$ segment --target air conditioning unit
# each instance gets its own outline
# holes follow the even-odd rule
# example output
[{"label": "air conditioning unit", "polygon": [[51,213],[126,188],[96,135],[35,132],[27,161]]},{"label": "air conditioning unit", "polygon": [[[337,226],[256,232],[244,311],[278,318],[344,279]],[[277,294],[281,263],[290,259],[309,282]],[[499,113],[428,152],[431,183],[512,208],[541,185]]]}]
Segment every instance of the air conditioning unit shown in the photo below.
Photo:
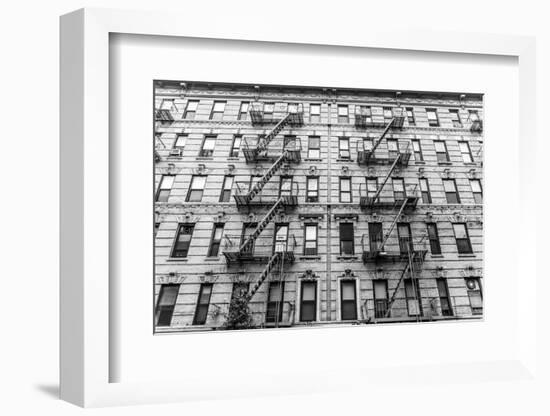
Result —
[{"label": "air conditioning unit", "polygon": [[182,155],[182,149],[180,148],[174,148],[170,150],[170,156],[181,157]]}]

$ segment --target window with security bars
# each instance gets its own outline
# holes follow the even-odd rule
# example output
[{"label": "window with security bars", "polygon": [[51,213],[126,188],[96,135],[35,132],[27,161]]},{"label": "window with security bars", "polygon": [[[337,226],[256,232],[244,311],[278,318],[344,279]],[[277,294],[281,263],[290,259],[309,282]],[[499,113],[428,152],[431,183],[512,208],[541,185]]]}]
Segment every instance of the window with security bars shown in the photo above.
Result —
[{"label": "window with security bars", "polygon": [[414,251],[410,225],[409,223],[398,223],[397,226],[399,246],[401,254],[407,254]]},{"label": "window with security bars", "polygon": [[311,176],[307,177],[306,188],[306,202],[318,202],[319,200],[319,177],[315,177]]},{"label": "window with security bars", "polygon": [[412,146],[414,154],[414,157],[416,162],[420,162],[424,161],[420,140],[412,140]]},{"label": "window with security bars", "polygon": [[339,227],[340,235],[340,255],[354,255],[354,231],[352,223],[340,223]]},{"label": "window with security bars", "polygon": [[351,183],[351,178],[349,177],[340,177],[340,190],[339,194],[340,198],[339,201],[343,203],[347,203],[352,202]]},{"label": "window with security bars", "polygon": [[241,103],[238,115],[238,119],[241,120],[247,120],[248,116],[249,104],[249,102],[245,101],[241,102]]},{"label": "window with security bars", "polygon": [[338,123],[348,123],[349,121],[349,112],[348,105],[338,105],[337,109],[338,113]]},{"label": "window with security bars", "polygon": [[350,157],[349,138],[339,138],[339,159],[350,159]]},{"label": "window with security bars", "polygon": [[239,152],[241,147],[242,135],[235,135],[233,139],[229,157],[237,157],[239,156]]},{"label": "window with security bars", "polygon": [[188,193],[186,199],[187,202],[200,202],[202,199],[205,186],[207,177],[206,175],[192,175],[191,181]]},{"label": "window with security bars", "polygon": [[211,121],[212,120],[222,120],[225,109],[226,103],[225,101],[216,101],[213,103],[212,110],[210,116]]},{"label": "window with security bars", "polygon": [[479,179],[471,179],[470,182],[471,187],[473,194],[475,204],[482,204],[483,202],[483,198],[481,182]]},{"label": "window with security bars", "polygon": [[381,222],[371,222],[368,224],[369,240],[370,248],[371,252],[376,252],[382,249],[383,237],[384,239],[383,232],[383,227]]},{"label": "window with security bars", "polygon": [[171,253],[171,257],[183,258],[187,257],[193,233],[194,229],[194,224],[179,224],[177,232],[175,241]]},{"label": "window with security bars", "polygon": [[436,279],[439,296],[441,312],[443,316],[453,316],[453,311],[449,294],[449,292],[446,278],[439,278]]},{"label": "window with security bars", "polygon": [[415,126],[416,122],[414,114],[414,110],[413,107],[407,107],[406,110],[408,125],[411,126]]},{"label": "window with security bars", "polygon": [[432,202],[429,185],[428,180],[429,179],[424,178],[420,178],[419,181],[420,189],[421,193],[422,201],[425,204],[431,204]]},{"label": "window with security bars", "polygon": [[157,190],[156,201],[159,202],[167,202],[173,185],[175,180],[175,175],[163,175],[160,182]]},{"label": "window with security bars", "polygon": [[419,283],[418,279],[409,279],[404,279],[405,287],[405,291],[407,308],[409,316],[422,316],[422,305],[420,291]]},{"label": "window with security bars", "polygon": [[230,175],[225,175],[224,178],[221,192],[219,202],[228,202],[230,201],[232,186],[233,186],[234,176]]},{"label": "window with security bars", "polygon": [[193,325],[204,325],[207,320],[208,312],[213,285],[210,283],[203,283],[201,285],[196,307],[195,313],[193,321]]},{"label": "window with security bars", "polygon": [[196,116],[198,106],[199,102],[198,100],[189,100],[187,103],[184,113],[183,118],[186,119],[194,119]]},{"label": "window with security bars", "polygon": [[317,255],[318,249],[318,242],[317,244],[318,238],[317,234],[318,232],[318,224],[306,224],[304,228],[304,255]]},{"label": "window with security bars", "polygon": [[437,140],[439,141],[434,141],[434,143],[436,154],[436,158],[438,163],[447,163],[450,161],[447,149],[446,143],[443,141]]},{"label": "window with security bars", "polygon": [[444,179],[443,184],[447,202],[449,204],[458,204],[460,203],[460,199],[459,195],[457,191],[456,184],[454,179]]},{"label": "window with security bars", "polygon": [[450,109],[449,111],[451,122],[452,120],[453,127],[458,128],[462,128],[462,123],[460,118],[459,111],[458,109]]},{"label": "window with security bars", "polygon": [[206,136],[203,141],[201,149],[199,153],[199,157],[209,157],[213,156],[216,140],[216,136]]},{"label": "window with security bars", "polygon": [[433,255],[439,255],[442,253],[440,243],[438,232],[437,225],[436,223],[427,223],[427,229],[430,246],[432,256]]},{"label": "window with security bars", "polygon": [[375,177],[367,177],[366,180],[366,196],[369,198],[374,198],[377,192],[378,188],[378,179]]},{"label": "window with security bars", "polygon": [[374,304],[375,318],[382,318],[386,317],[387,312],[388,308],[388,296],[387,281],[379,279],[377,280],[373,280],[374,298]]},{"label": "window with security bars", "polygon": [[463,161],[465,163],[473,163],[473,158],[469,144],[467,141],[460,141],[458,142]]},{"label": "window with security bars", "polygon": [[398,141],[395,139],[388,139],[387,141],[388,151],[388,155],[390,159],[394,159],[398,156],[399,152]]},{"label": "window with security bars", "polygon": [[317,288],[317,281],[302,281],[301,286],[300,313],[300,322],[311,322],[316,320]]},{"label": "window with security bars", "polygon": [[426,109],[426,110],[428,121],[429,126],[434,127],[440,126],[439,125],[439,121],[436,109]]},{"label": "window with security bars", "polygon": [[465,279],[465,281],[468,295],[470,303],[471,310],[473,315],[483,315],[483,297],[482,293],[481,282],[479,278],[473,277],[469,277]]},{"label": "window with security bars", "polygon": [[357,320],[356,291],[356,287],[355,280],[341,280],[341,320]]},{"label": "window with security bars", "polygon": [[161,287],[157,302],[155,314],[156,326],[170,326],[172,320],[173,314],[179,291],[180,285],[178,284],[165,284],[161,286]]},{"label": "window with security bars", "polygon": [[392,178],[392,184],[394,196],[394,200],[397,201],[403,201],[405,198],[405,190],[404,179],[402,178]]},{"label": "window with security bars", "polygon": [[320,137],[316,136],[310,136],[308,139],[308,158],[313,159],[319,159],[320,157]]},{"label": "window with security bars", "polygon": [[321,117],[321,105],[319,104],[310,104],[310,122],[313,123],[319,123],[321,120],[320,115]]},{"label": "window with security bars", "polygon": [[457,248],[458,254],[469,254],[473,253],[472,247],[467,227],[465,223],[453,223],[453,228],[456,241]]},{"label": "window with security bars", "polygon": [[219,251],[221,244],[222,238],[223,236],[224,224],[214,224],[210,243],[208,253],[208,257],[216,257],[219,255]]},{"label": "window with security bars", "polygon": [[272,281],[269,285],[268,296],[268,300],[266,310],[266,316],[265,321],[269,323],[281,322],[282,318],[284,302],[284,286],[285,286],[283,281]]}]

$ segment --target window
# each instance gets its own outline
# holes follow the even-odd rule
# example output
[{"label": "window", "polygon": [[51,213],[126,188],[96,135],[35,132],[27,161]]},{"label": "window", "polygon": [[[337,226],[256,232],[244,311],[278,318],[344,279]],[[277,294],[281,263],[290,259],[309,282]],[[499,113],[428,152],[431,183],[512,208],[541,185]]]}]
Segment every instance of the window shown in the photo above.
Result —
[{"label": "window", "polygon": [[388,155],[390,159],[395,159],[398,155],[399,154],[398,141],[395,139],[388,139],[387,141],[388,151]]},{"label": "window", "polygon": [[212,289],[213,285],[210,283],[203,283],[201,285],[195,313],[193,321],[193,325],[203,325],[206,323],[209,306]]},{"label": "window", "polygon": [[316,303],[317,281],[302,281],[301,288],[300,318],[300,321],[305,322],[310,322],[316,320]]},{"label": "window", "polygon": [[405,198],[405,194],[404,179],[402,178],[392,178],[392,183],[394,196],[394,200],[397,201],[403,201]]},{"label": "window", "polygon": [[466,278],[466,286],[472,312],[473,315],[481,315],[483,312],[483,307],[482,290],[479,278],[474,278]]},{"label": "window", "polygon": [[163,110],[167,110],[171,111],[174,106],[174,99],[163,99],[161,103],[160,109]]},{"label": "window", "polygon": [[287,108],[289,113],[293,114],[298,113],[298,109],[299,109],[298,103],[288,103]]},{"label": "window", "polygon": [[382,249],[383,238],[383,227],[381,222],[371,222],[368,224],[369,238],[370,248],[371,252],[376,252]]},{"label": "window", "polygon": [[199,157],[211,157],[213,154],[214,149],[216,141],[216,136],[206,136],[203,141],[201,149],[199,153]]},{"label": "window", "polygon": [[464,141],[458,141],[460,150],[463,160],[464,163],[473,163],[473,158],[470,147],[468,142]]},{"label": "window", "polygon": [[372,123],[372,111],[370,106],[367,106],[364,105],[360,106],[360,113],[364,118],[365,116],[365,123]]},{"label": "window", "polygon": [[437,285],[440,301],[441,312],[443,316],[453,316],[453,313],[449,295],[448,287],[446,279],[442,278],[436,279]]},{"label": "window", "polygon": [[479,118],[477,110],[469,110],[469,120],[472,122],[479,121]]},{"label": "window", "polygon": [[388,306],[388,301],[387,280],[373,280],[374,300],[375,318],[382,318],[386,317]]},{"label": "window", "polygon": [[339,138],[339,158],[342,159],[350,159],[349,140],[349,138]]},{"label": "window", "polygon": [[255,175],[251,175],[250,179],[249,188],[249,193],[250,191],[260,178],[262,178],[262,175],[256,174]]},{"label": "window", "polygon": [[175,180],[175,175],[162,175],[160,183],[157,191],[156,200],[158,202],[167,202],[168,200],[171,189]]},{"label": "window", "polygon": [[462,126],[462,122],[461,122],[458,109],[450,109],[449,112],[453,127],[457,128],[461,128]]},{"label": "window", "polygon": [[338,123],[348,123],[349,121],[348,106],[346,105],[338,105],[337,112],[338,110]]},{"label": "window", "polygon": [[420,178],[419,181],[421,193],[422,201],[425,204],[431,204],[432,202],[429,186],[428,181],[426,178]]},{"label": "window", "polygon": [[431,252],[432,255],[439,255],[442,253],[439,238],[438,231],[436,223],[427,223],[427,229]]},{"label": "window", "polygon": [[293,177],[291,176],[281,176],[280,178],[279,197],[284,196],[291,196],[292,194]]},{"label": "window", "polygon": [[239,153],[241,145],[242,137],[241,135],[235,135],[234,137],[229,156],[232,157],[239,157]]},{"label": "window", "polygon": [[305,229],[304,244],[304,255],[317,255],[317,234],[318,228],[317,224],[306,224],[304,228]]},{"label": "window", "polygon": [[392,108],[390,107],[383,107],[383,115],[385,123],[388,123],[393,117]]},{"label": "window", "polygon": [[158,233],[161,223],[157,221],[155,221],[154,226],[154,234],[155,238]]},{"label": "window", "polygon": [[446,145],[444,141],[434,141],[435,148],[437,160],[438,163],[446,163],[450,161],[448,154]]},{"label": "window", "polygon": [[199,101],[197,100],[189,100],[187,103],[183,118],[188,119],[194,119],[196,115],[197,110]]},{"label": "window", "polygon": [[414,111],[412,107],[407,107],[406,109],[407,119],[409,126],[415,126],[415,122]]},{"label": "window", "polygon": [[458,253],[461,254],[469,254],[473,252],[472,247],[466,225],[465,223],[454,223],[453,226],[457,247]]},{"label": "window", "polygon": [[397,226],[399,245],[401,255],[402,254],[407,254],[414,251],[413,242],[411,233],[410,224],[408,223],[398,223]]},{"label": "window", "polygon": [[351,178],[349,177],[340,177],[340,202],[346,203],[351,202],[352,202],[351,187]]},{"label": "window", "polygon": [[282,320],[282,316],[284,301],[284,281],[275,281],[269,283],[268,301],[266,311],[266,322],[279,322]]},{"label": "window", "polygon": [[364,138],[363,141],[363,149],[368,152],[371,152],[373,148],[373,139],[371,138]]},{"label": "window", "polygon": [[[244,223],[242,228],[240,245],[241,247],[255,231],[257,227],[257,223]],[[247,254],[252,255],[254,252],[256,239],[252,239],[250,243],[241,251],[243,254]]]},{"label": "window", "polygon": [[454,179],[444,179],[443,182],[446,199],[448,204],[458,204],[460,203],[460,199],[458,193],[456,189],[456,184]]},{"label": "window", "polygon": [[409,279],[404,279],[405,285],[405,291],[407,307],[409,316],[415,316],[422,315],[422,307],[420,293],[419,283],[417,279]]},{"label": "window", "polygon": [[320,121],[321,105],[319,104],[310,104],[310,122],[313,123],[319,123]]},{"label": "window", "polygon": [[308,158],[313,159],[319,159],[320,157],[320,137],[314,136],[308,138]]},{"label": "window", "polygon": [[470,183],[473,194],[475,204],[482,204],[483,202],[482,189],[481,185],[481,181],[477,179],[472,179],[474,180],[470,180]]},{"label": "window", "polygon": [[238,117],[239,120],[246,120],[248,116],[249,104],[249,102],[241,102]]},{"label": "window", "polygon": [[288,224],[275,224],[275,234],[274,238],[273,247],[274,252],[287,252],[288,232]]},{"label": "window", "polygon": [[220,251],[220,246],[222,241],[223,233],[223,224],[214,224],[214,228],[212,231],[212,237],[210,240],[210,246],[208,249],[208,257],[217,257]]},{"label": "window", "polygon": [[186,142],[187,138],[187,134],[178,134],[175,141],[174,142],[174,149],[184,149]]},{"label": "window", "polygon": [[319,200],[319,178],[317,177],[307,177],[306,188],[306,202],[318,202]]},{"label": "window", "polygon": [[356,295],[356,286],[354,280],[341,280],[341,320],[357,320]]},{"label": "window", "polygon": [[434,127],[435,127],[439,126],[439,122],[436,109],[426,109],[428,120],[428,122],[429,126]]},{"label": "window", "polygon": [[367,177],[366,180],[366,196],[369,198],[374,198],[377,192],[378,188],[378,179],[375,177]]},{"label": "window", "polygon": [[187,195],[186,202],[201,202],[206,182],[207,176],[193,175],[191,179],[191,184]]},{"label": "window", "polygon": [[231,301],[229,302],[233,303],[235,299],[244,297],[248,292],[249,290],[249,283],[247,282],[234,282],[232,288]]},{"label": "window", "polygon": [[424,160],[423,157],[422,150],[420,142],[420,140],[412,140],[412,144],[414,155],[415,161],[417,162],[421,162]]},{"label": "window", "polygon": [[226,175],[224,178],[221,192],[219,202],[228,202],[230,201],[231,191],[233,186],[234,178],[232,175]]},{"label": "window", "polygon": [[171,253],[171,257],[183,258],[187,257],[191,241],[192,236],[194,229],[194,224],[180,224],[177,231],[175,241]]},{"label": "window", "polygon": [[179,291],[180,285],[178,284],[165,284],[160,286],[161,287],[157,303],[155,315],[156,323],[157,326],[170,326],[173,314],[174,309],[177,299]]},{"label": "window", "polygon": [[215,101],[213,105],[210,117],[211,120],[220,120],[223,118],[223,114],[225,110],[226,101]]},{"label": "window", "polygon": [[264,103],[264,117],[267,116],[268,116],[268,118],[273,116],[274,109],[274,105],[276,104],[272,103],[274,102]]},{"label": "window", "polygon": [[354,231],[352,223],[340,223],[340,255],[354,255]]}]

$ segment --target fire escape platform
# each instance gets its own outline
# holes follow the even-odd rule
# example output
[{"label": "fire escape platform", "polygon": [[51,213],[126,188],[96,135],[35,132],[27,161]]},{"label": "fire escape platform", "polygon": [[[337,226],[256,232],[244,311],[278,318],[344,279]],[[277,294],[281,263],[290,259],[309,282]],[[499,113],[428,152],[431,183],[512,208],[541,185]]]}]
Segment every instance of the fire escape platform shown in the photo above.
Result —
[{"label": "fire escape platform", "polygon": [[[243,252],[235,251],[224,251],[223,253],[225,258],[228,265],[234,264],[251,263],[267,263],[274,254],[259,254]],[[295,260],[295,255],[293,251],[286,251],[281,253],[284,257],[284,262],[288,262],[293,263]]]},{"label": "fire escape platform", "polygon": [[[245,209],[257,207],[269,207],[274,205],[280,197],[269,197],[262,199],[257,197],[251,200],[245,193],[241,195],[233,195],[237,208],[241,209]],[[283,196],[282,203],[282,207],[295,208],[298,204],[298,198],[295,194],[290,196]]]},{"label": "fire escape platform", "polygon": [[[394,163],[396,157],[385,157],[377,156],[371,152],[367,151],[358,151],[357,162],[360,165],[390,165]],[[404,152],[399,154],[399,158],[396,165],[403,167],[408,167],[411,156],[411,152]]]},{"label": "fire escape platform", "polygon": [[[395,262],[405,261],[409,259],[409,252],[391,251],[381,251],[364,251],[362,257],[364,263],[368,263]],[[412,253],[415,259],[420,259],[424,260],[428,250],[412,250]]]},{"label": "fire escape platform", "polygon": [[[384,201],[373,201],[374,197],[365,197],[361,196],[360,199],[360,204],[361,208],[372,209],[389,210],[393,210],[399,208],[403,204],[404,200]],[[403,211],[405,212],[409,212],[416,209],[418,203],[419,197],[414,196],[406,197],[406,202]]]}]

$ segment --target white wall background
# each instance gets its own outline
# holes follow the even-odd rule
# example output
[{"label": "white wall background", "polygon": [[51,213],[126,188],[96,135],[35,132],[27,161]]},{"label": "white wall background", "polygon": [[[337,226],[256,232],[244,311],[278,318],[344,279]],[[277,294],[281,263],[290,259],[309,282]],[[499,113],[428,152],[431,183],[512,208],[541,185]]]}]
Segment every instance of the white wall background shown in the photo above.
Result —
[{"label": "white wall background", "polygon": [[[543,2],[534,0],[512,1],[463,0],[452,2],[430,1],[320,1],[274,0],[270,2],[250,1],[213,1],[191,2],[166,0],[161,3],[150,0],[90,0],[86,2],[62,0],[21,0],[4,3],[0,13],[0,42],[2,97],[0,104],[1,136],[0,167],[2,180],[0,274],[3,282],[1,295],[2,339],[0,346],[0,413],[8,415],[29,414],[77,414],[83,410],[57,400],[58,362],[58,114],[59,61],[58,16],[81,7],[104,7],[177,10],[185,13],[189,19],[204,18],[205,25],[215,25],[218,19],[228,19],[236,13],[235,31],[246,33],[246,22],[273,18],[281,23],[281,31],[288,25],[301,23],[292,13],[312,12],[308,20],[334,31],[341,25],[381,25],[386,18],[405,26],[445,30],[534,35],[538,36],[538,125],[541,133],[550,107],[545,98],[549,96],[550,52],[550,31]],[[341,393],[321,396],[271,398],[128,408],[93,410],[99,414],[150,414],[154,412],[197,414],[254,414],[271,415],[307,413],[326,414],[367,414],[373,412],[388,414],[531,414],[549,414],[548,403],[535,401],[541,392],[519,391],[517,387],[503,383],[499,386],[489,385],[484,390],[468,391],[467,386],[417,391],[398,396],[389,389],[385,395],[371,397],[368,392],[360,396]],[[448,395],[450,402],[446,409],[430,406],[429,395]],[[546,164],[547,141],[539,151],[539,166]],[[539,236],[547,235],[548,224],[542,224]],[[541,354],[541,365],[548,365],[547,354]],[[548,293],[549,286],[546,282],[538,291]],[[540,214],[545,209],[541,199]]]}]

